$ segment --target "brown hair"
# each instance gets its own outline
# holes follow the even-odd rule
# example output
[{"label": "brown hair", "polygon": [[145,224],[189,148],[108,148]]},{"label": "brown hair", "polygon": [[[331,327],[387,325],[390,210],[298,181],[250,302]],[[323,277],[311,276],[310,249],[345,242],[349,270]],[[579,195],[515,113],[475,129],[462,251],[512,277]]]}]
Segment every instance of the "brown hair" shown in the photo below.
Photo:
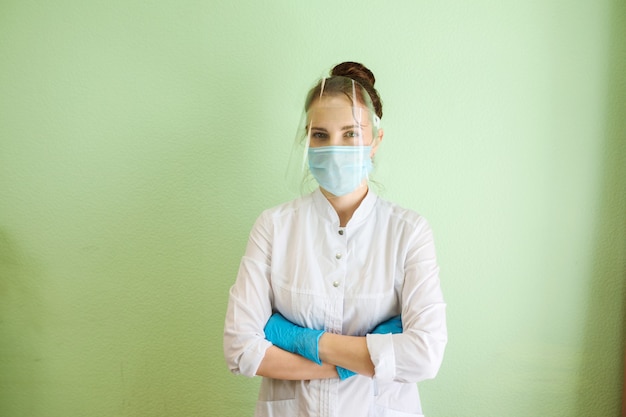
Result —
[{"label": "brown hair", "polygon": [[358,99],[365,104],[371,104],[377,116],[381,119],[383,114],[382,107],[382,101],[376,89],[374,88],[375,78],[372,72],[362,64],[354,62],[344,62],[335,66],[330,72],[331,77],[322,80],[314,87],[310,90],[305,103],[305,109],[308,109],[315,97],[319,96],[323,83],[325,91],[338,94],[342,93],[350,97],[352,93],[352,83],[346,83],[346,78],[357,82],[365,91],[369,97],[363,97],[360,93]]}]

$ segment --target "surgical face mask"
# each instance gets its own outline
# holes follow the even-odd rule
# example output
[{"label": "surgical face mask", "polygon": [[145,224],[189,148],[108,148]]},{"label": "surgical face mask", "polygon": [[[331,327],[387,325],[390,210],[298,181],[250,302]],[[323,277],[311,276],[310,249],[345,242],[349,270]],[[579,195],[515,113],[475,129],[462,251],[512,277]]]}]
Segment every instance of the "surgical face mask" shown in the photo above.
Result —
[{"label": "surgical face mask", "polygon": [[321,187],[335,196],[343,196],[353,191],[360,186],[363,180],[368,177],[373,168],[370,156],[371,152],[371,146],[325,146],[325,147],[308,148],[308,154],[309,168],[311,173]]}]

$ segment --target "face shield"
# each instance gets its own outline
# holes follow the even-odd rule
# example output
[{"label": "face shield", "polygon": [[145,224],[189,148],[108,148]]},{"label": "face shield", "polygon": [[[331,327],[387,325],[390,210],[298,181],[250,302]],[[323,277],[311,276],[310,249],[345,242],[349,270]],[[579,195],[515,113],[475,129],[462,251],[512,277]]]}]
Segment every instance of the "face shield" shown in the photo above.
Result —
[{"label": "face shield", "polygon": [[336,76],[323,79],[309,92],[293,146],[287,172],[287,181],[293,191],[308,192],[319,186],[336,197],[348,194],[367,182],[372,169],[372,158],[379,141],[380,119],[376,116],[367,91],[358,83],[350,78]]}]

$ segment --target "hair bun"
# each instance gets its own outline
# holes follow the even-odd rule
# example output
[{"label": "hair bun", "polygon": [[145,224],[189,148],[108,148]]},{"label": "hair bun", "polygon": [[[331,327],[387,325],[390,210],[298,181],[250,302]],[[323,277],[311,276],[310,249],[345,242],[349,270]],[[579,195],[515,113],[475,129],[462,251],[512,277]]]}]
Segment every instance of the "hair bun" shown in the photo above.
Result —
[{"label": "hair bun", "polygon": [[376,114],[381,118],[383,113],[382,108],[382,101],[377,91],[374,87],[375,82],[375,78],[372,72],[366,67],[363,64],[355,62],[344,62],[335,66],[330,73],[331,76],[338,76],[347,77],[357,82],[366,90],[369,95]]},{"label": "hair bun", "polygon": [[375,83],[375,78],[372,72],[366,67],[363,64],[355,62],[344,62],[335,66],[331,71],[331,76],[342,76],[350,78],[360,83],[365,87],[369,84],[373,87]]}]

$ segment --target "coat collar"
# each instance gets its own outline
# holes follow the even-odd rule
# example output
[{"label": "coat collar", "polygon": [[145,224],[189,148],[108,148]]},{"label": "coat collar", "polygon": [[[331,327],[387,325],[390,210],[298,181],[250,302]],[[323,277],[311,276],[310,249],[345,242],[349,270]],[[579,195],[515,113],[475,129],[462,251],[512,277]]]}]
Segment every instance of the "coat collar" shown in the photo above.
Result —
[{"label": "coat collar", "polygon": [[[353,227],[358,225],[367,219],[374,208],[379,197],[369,188],[366,195],[357,208],[348,223],[346,227]],[[325,219],[334,223],[338,226],[339,224],[339,218],[335,210],[318,187],[311,195],[317,212]]]}]

